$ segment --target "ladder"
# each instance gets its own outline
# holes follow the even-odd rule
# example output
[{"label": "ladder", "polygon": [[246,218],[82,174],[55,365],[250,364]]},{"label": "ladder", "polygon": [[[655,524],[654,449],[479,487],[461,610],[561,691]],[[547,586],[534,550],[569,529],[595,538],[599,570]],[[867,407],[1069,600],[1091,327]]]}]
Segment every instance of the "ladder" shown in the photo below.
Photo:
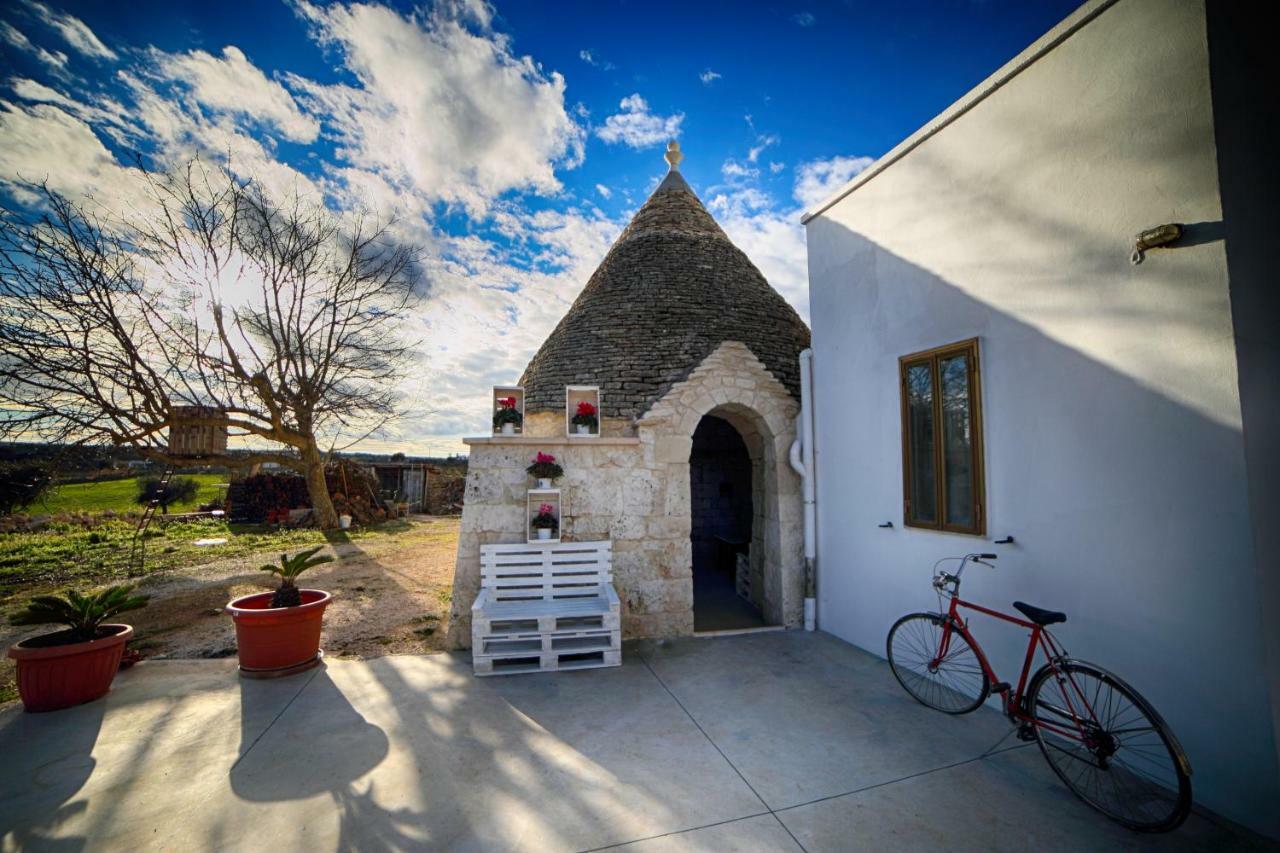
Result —
[{"label": "ladder", "polygon": [[136,527],[132,542],[128,565],[130,574],[139,574],[144,570],[146,540],[145,533],[154,517],[164,495],[174,474],[174,466],[168,465],[161,475],[157,489],[150,501],[146,505]]}]

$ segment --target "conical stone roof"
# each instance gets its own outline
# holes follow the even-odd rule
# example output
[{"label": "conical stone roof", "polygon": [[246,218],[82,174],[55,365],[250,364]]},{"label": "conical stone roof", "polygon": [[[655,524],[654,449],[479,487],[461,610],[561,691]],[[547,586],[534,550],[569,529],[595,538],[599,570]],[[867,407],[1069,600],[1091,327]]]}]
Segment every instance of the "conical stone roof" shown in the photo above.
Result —
[{"label": "conical stone roof", "polygon": [[797,401],[800,395],[797,355],[810,344],[810,331],[796,312],[770,285],[742,251],[734,246],[676,169],[671,171],[630,221],[574,303],[528,365],[521,380],[527,412],[564,410],[566,385],[599,385],[604,417],[638,419],[675,384],[683,380],[724,341],[743,342]]}]

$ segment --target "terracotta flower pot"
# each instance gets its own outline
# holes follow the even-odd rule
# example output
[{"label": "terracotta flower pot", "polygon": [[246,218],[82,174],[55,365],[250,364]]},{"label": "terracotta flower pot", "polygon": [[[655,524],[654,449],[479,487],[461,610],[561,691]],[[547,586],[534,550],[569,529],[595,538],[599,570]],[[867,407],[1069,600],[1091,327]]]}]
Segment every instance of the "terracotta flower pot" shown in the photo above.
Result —
[{"label": "terracotta flower pot", "polygon": [[271,677],[290,674],[316,666],[321,660],[320,639],[324,611],[332,599],[330,594],[320,590],[300,589],[302,604],[295,607],[271,608],[272,592],[258,593],[233,600],[226,608],[235,623],[241,674],[252,677]]},{"label": "terracotta flower pot", "polygon": [[26,640],[10,647],[8,655],[16,661],[18,688],[25,710],[32,712],[52,711],[92,701],[107,693],[119,667],[126,643],[133,633],[132,626],[118,624],[101,625],[101,630],[113,633],[94,640],[62,645],[47,645],[47,639],[58,634],[48,634]]}]

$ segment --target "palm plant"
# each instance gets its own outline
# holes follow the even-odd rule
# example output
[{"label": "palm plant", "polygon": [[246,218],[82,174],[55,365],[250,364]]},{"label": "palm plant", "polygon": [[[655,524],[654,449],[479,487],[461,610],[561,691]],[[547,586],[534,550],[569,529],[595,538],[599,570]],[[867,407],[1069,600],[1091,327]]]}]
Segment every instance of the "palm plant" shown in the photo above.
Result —
[{"label": "palm plant", "polygon": [[33,598],[25,608],[12,616],[10,621],[14,625],[62,624],[69,628],[68,640],[72,642],[88,641],[101,637],[101,623],[121,613],[141,608],[147,604],[149,596],[132,594],[134,585],[115,585],[96,593],[84,594],[75,590],[68,590],[60,595],[44,595]]},{"label": "palm plant", "polygon": [[333,561],[333,557],[328,555],[316,556],[324,546],[318,546],[314,548],[298,552],[291,557],[281,553],[279,565],[267,564],[259,567],[263,570],[280,576],[281,582],[272,599],[271,605],[273,608],[298,606],[302,604],[301,594],[295,583],[296,578],[308,569]]}]

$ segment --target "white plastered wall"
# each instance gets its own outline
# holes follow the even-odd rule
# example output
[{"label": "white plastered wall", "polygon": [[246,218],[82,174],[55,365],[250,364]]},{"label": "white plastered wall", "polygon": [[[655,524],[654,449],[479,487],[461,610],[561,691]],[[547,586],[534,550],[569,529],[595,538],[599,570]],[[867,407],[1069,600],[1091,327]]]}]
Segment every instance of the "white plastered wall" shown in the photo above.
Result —
[{"label": "white plastered wall", "polygon": [[[1280,835],[1280,792],[1258,603],[1220,206],[1203,4],[1176,0],[1123,0],[1084,6],[1077,31],[1059,30],[1011,65],[1022,69],[903,147],[901,159],[856,181],[854,190],[807,222],[815,358],[820,542],[820,627],[880,655],[894,618],[937,605],[928,584],[934,560],[973,551],[998,551],[998,570],[969,569],[965,597],[1004,608],[1016,598],[1069,613],[1058,634],[1074,655],[1100,663],[1127,678],[1162,711],[1190,753],[1198,802],[1265,832]],[[982,538],[903,528],[898,357],[976,335],[981,345],[989,535]],[[1004,679],[1015,680],[1026,634],[977,617],[974,626]],[[1183,244],[1129,264],[1133,234],[1169,221],[1190,224]],[[1006,534],[1017,539],[1011,547],[990,544]]]}]

